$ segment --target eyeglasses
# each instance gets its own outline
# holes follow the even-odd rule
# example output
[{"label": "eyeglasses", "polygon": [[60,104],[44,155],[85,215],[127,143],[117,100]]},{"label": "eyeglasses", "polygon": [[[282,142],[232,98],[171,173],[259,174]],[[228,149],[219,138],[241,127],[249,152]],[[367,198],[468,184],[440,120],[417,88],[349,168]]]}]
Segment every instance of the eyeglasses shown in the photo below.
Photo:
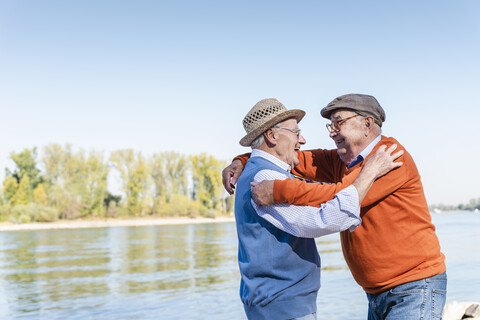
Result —
[{"label": "eyeglasses", "polygon": [[327,130],[330,132],[337,130],[340,131],[340,126],[345,122],[348,120],[358,116],[361,116],[357,114],[350,117],[344,118],[346,119],[337,120],[333,120],[331,123],[327,124],[326,125]]},{"label": "eyeglasses", "polygon": [[297,138],[299,138],[301,133],[301,129],[290,128],[284,127],[273,127],[275,128],[287,130],[295,134],[296,134]]}]

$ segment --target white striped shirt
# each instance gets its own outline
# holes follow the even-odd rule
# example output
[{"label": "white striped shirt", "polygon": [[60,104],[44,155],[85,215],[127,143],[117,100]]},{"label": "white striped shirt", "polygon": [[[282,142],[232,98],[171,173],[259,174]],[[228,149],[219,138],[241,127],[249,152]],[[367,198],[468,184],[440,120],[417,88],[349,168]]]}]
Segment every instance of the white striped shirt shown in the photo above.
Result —
[{"label": "white striped shirt", "polygon": [[[298,237],[313,238],[349,229],[351,231],[361,224],[360,211],[360,206],[358,197],[358,193],[355,187],[352,185],[336,194],[334,199],[327,202],[318,207],[292,205],[285,203],[275,204],[266,207],[257,205],[252,198],[251,202],[258,215],[268,221],[281,230]],[[285,174],[272,170],[267,169],[259,171],[254,178],[254,182],[259,182],[263,180],[281,180],[289,178],[290,166],[274,156],[259,149],[252,149],[251,157],[259,156],[271,162],[285,170]]]}]

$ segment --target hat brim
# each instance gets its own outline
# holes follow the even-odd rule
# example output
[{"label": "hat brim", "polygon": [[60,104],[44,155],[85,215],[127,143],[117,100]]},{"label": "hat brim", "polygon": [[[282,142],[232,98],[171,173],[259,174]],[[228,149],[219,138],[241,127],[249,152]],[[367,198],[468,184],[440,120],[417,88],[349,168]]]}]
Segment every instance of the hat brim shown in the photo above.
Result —
[{"label": "hat brim", "polygon": [[293,110],[288,110],[284,112],[277,115],[249,133],[240,140],[239,144],[246,147],[250,146],[253,141],[259,136],[272,127],[278,123],[290,118],[295,118],[298,124],[302,120],[305,115],[305,111],[298,109],[291,109]]}]

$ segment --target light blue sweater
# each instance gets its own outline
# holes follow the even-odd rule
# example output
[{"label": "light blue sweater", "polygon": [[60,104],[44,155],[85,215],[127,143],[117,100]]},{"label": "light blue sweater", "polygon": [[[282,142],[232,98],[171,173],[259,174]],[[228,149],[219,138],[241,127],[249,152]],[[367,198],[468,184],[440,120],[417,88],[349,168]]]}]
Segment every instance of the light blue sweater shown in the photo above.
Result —
[{"label": "light blue sweater", "polygon": [[243,172],[238,181],[235,202],[235,214],[239,243],[238,262],[241,275],[240,294],[248,319],[273,319],[277,320],[294,318],[304,316],[316,312],[316,301],[317,293],[320,287],[320,260],[314,239],[296,237],[280,230],[264,219],[258,216],[251,204],[251,194],[250,183],[258,171],[265,169],[275,170],[286,174],[291,177],[291,174],[265,159],[260,157],[253,157],[248,160]]}]

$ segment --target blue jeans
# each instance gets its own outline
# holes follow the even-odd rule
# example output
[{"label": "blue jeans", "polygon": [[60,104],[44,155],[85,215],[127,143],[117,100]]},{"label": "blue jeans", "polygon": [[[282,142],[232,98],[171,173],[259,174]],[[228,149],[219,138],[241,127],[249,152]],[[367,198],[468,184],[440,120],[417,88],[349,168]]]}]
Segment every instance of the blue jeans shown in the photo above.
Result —
[{"label": "blue jeans", "polygon": [[447,277],[445,273],[431,277],[399,285],[389,290],[374,295],[366,293],[369,301],[368,320],[435,320],[440,320],[446,299]]}]

